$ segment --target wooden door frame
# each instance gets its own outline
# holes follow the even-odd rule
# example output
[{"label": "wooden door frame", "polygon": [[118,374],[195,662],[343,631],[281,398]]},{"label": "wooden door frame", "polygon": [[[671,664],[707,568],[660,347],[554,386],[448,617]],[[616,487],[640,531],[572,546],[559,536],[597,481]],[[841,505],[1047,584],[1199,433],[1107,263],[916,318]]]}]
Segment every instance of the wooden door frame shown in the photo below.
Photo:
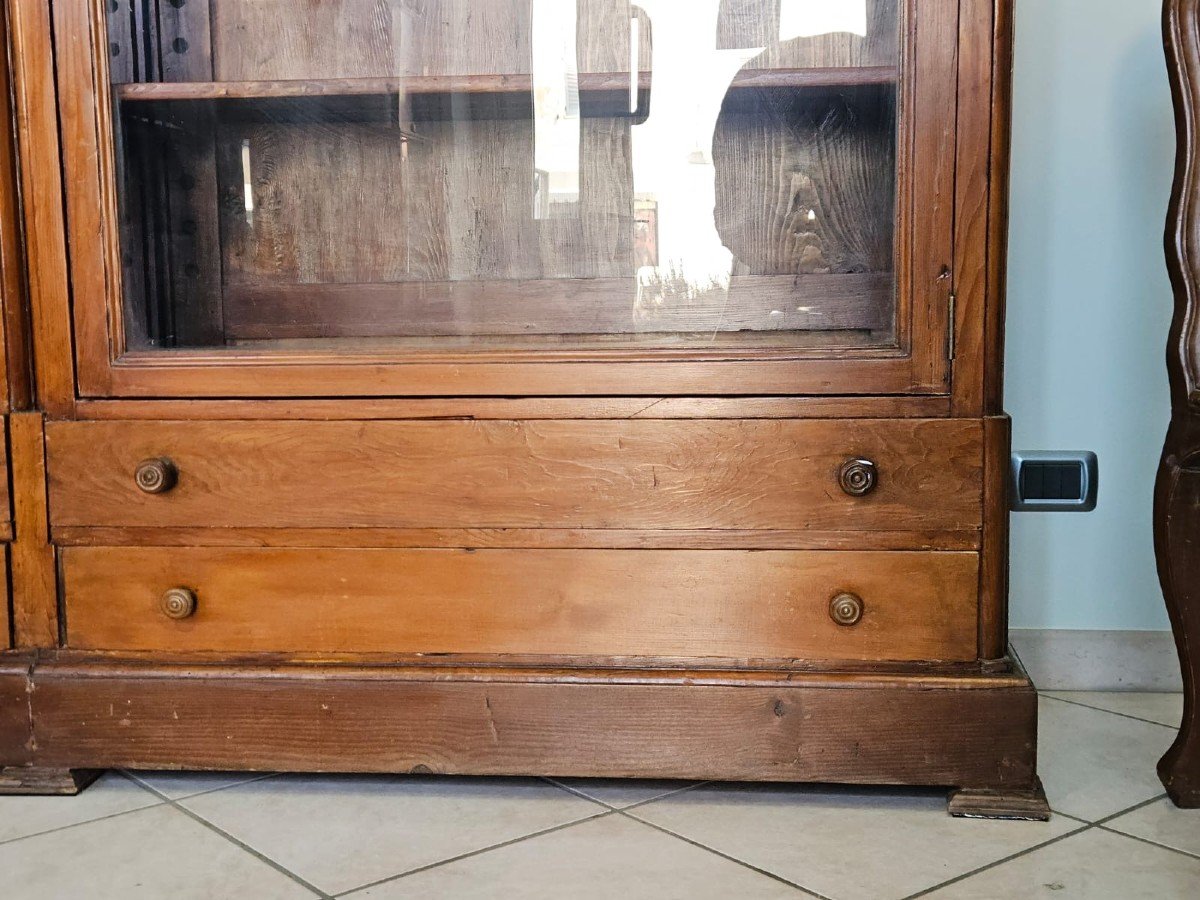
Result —
[{"label": "wooden door frame", "polygon": [[[991,43],[972,31],[961,62],[955,49],[960,31],[992,17],[991,0],[940,0],[905,31],[915,45],[947,48],[938,54],[909,52],[918,65],[913,100],[921,105],[909,116],[911,141],[902,142],[901,192],[900,245],[912,242],[912,258],[926,261],[920,274],[900,265],[902,321],[911,319],[910,355],[875,351],[855,356],[772,351],[739,357],[707,351],[643,351],[641,358],[624,351],[606,361],[596,351],[574,360],[538,361],[503,353],[398,358],[385,355],[312,353],[278,358],[258,351],[124,351],[119,282],[110,104],[96,102],[96,84],[107,84],[106,57],[92,51],[103,43],[102,0],[61,0],[26,3],[9,0],[20,46],[21,96],[23,154],[39,160],[61,158],[67,191],[64,217],[61,182],[55,190],[46,181],[46,165],[31,177],[35,209],[27,214],[47,222],[57,216],[64,234],[30,233],[40,259],[41,278],[59,288],[40,303],[51,359],[39,364],[39,374],[56,398],[51,411],[69,411],[77,394],[62,385],[76,367],[79,397],[455,396],[693,395],[950,394],[949,323],[956,266],[970,265],[973,252],[963,245],[962,210],[988,207],[977,194],[956,184],[955,160],[989,142],[991,122],[966,117],[967,135],[958,120],[962,98],[960,62],[970,65],[971,92],[991,96]],[[954,376],[980,369],[978,342],[959,343]],[[62,151],[35,104],[61,103]],[[970,338],[967,319],[981,313],[972,295],[960,312],[954,334]],[[915,169],[920,181],[907,182],[905,159],[931,163]],[[930,299],[911,303],[918,280]],[[57,83],[51,59],[57,51]],[[73,293],[74,321],[67,297]],[[915,227],[918,210],[925,227]]]}]

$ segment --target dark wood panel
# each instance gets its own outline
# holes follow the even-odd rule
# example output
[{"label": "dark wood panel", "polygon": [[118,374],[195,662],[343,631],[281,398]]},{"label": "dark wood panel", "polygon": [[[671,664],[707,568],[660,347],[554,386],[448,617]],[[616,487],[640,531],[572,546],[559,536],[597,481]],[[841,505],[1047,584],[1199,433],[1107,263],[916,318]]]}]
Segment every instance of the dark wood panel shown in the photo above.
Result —
[{"label": "dark wood panel", "polygon": [[759,90],[728,94],[717,122],[712,147],[716,181],[716,226],[735,259],[735,274],[793,275],[892,271],[894,264],[897,154],[896,149],[897,112],[895,91],[873,89],[806,92]]},{"label": "dark wood panel", "polygon": [[[47,425],[51,517],[54,525],[487,528],[491,527],[669,529],[953,530],[980,526],[983,457],[979,421],[634,421],[450,422],[52,422]],[[154,497],[138,491],[132,476],[141,459],[171,457],[181,473],[176,489]],[[879,488],[869,497],[850,498],[837,487],[840,466],[858,456],[875,460],[880,470]]]},{"label": "dark wood panel", "polygon": [[230,287],[226,297],[226,335],[233,339],[273,339],[404,335],[408,336],[649,333],[662,332],[871,330],[883,327],[891,318],[895,276],[846,274],[732,278],[729,289],[644,304],[636,278],[566,278],[531,281],[484,281],[341,284],[265,284]]},{"label": "dark wood panel", "polygon": [[364,771],[462,774],[688,778],[924,784],[1026,789],[1033,787],[1037,696],[1025,678],[1011,676],[944,679],[786,675],[741,686],[708,682],[701,673],[639,674],[631,684],[613,673],[548,673],[380,670],[373,672],[312,667],[277,667],[262,677],[237,669],[47,662],[38,668],[32,702],[38,765],[305,771]]},{"label": "dark wood panel", "polygon": [[[61,556],[70,648],[78,649],[179,651],[546,655],[589,656],[933,660],[965,661],[976,659],[978,556],[968,553],[908,553],[646,550],[385,550],[346,549],[260,550],[108,547],[66,549]],[[170,618],[158,608],[163,593],[178,586],[192,591],[198,602],[193,616],[181,622]],[[832,598],[849,593],[862,600],[862,620],[853,626],[838,625],[829,614]]]},{"label": "dark wood panel", "polygon": [[29,677],[33,664],[33,656],[26,654],[0,651],[0,769],[6,766],[25,765],[30,762],[32,729],[29,698]]}]

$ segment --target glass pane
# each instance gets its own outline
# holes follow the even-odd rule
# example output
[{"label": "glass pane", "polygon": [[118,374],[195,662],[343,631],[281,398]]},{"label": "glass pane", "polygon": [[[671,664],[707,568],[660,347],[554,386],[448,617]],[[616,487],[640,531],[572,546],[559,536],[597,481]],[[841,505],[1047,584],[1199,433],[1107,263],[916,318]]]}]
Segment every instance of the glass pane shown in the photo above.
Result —
[{"label": "glass pane", "polygon": [[265,350],[323,347],[451,350],[653,348],[874,348],[896,344],[895,235],[900,0],[454,0],[115,0],[107,5],[116,130],[127,343],[132,348],[252,347]]}]

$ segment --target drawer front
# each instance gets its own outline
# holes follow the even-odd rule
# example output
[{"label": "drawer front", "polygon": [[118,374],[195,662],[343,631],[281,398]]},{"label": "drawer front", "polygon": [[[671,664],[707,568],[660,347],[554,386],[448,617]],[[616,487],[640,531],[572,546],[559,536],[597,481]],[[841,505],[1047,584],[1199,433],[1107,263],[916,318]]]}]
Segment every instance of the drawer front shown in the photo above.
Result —
[{"label": "drawer front", "polygon": [[[432,653],[757,659],[966,660],[977,658],[976,608],[978,557],[974,553],[788,551],[267,549],[71,547],[62,551],[69,646],[79,649],[268,652]],[[844,595],[836,613],[853,620],[859,599],[862,619],[851,625],[834,621],[833,600]],[[175,617],[164,612],[164,596],[170,596]]]},{"label": "drawer front", "polygon": [[[550,421],[120,422],[51,423],[46,427],[51,519],[54,526],[343,528],[505,528],[922,531],[979,530],[982,513],[982,423],[970,420],[554,420]],[[850,496],[838,483],[844,464],[862,457],[878,467],[878,486],[865,496]],[[177,475],[173,488],[161,493],[145,493],[135,482],[135,472],[142,461],[169,458]]]}]

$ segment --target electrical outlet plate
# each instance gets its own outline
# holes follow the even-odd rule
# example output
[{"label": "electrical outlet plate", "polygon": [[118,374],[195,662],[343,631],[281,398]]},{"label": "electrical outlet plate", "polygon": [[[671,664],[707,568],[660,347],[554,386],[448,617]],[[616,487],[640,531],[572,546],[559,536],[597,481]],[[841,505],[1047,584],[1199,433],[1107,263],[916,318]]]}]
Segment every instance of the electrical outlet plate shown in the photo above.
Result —
[{"label": "electrical outlet plate", "polygon": [[1099,477],[1097,455],[1089,451],[1055,451],[1051,452],[1016,452],[1012,454],[1010,484],[1011,507],[1013,511],[1030,512],[1092,512],[1097,506]]}]

